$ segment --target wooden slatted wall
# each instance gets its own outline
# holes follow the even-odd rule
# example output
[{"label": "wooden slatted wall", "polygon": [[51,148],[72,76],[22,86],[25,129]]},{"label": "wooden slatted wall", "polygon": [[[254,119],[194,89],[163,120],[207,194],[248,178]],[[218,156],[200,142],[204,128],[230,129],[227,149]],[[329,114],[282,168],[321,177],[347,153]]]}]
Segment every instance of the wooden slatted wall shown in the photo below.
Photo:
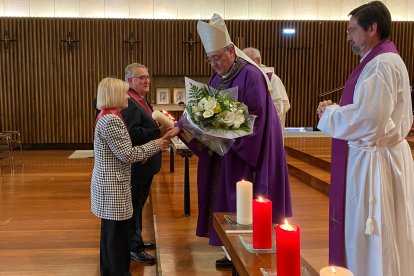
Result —
[{"label": "wooden slatted wall", "polygon": [[[132,62],[140,62],[148,66],[153,76],[171,76],[179,78],[186,76],[209,76],[211,72],[201,43],[189,44],[184,41],[200,41],[196,29],[197,20],[146,20],[112,19],[0,18],[0,37],[4,39],[6,31],[17,41],[9,43],[9,50],[4,42],[0,44],[0,129],[21,130],[24,144],[74,144],[91,143],[93,139],[94,110],[92,104],[99,81],[106,76],[113,76],[123,79],[123,71],[126,65]],[[358,62],[358,58],[352,54],[346,40],[347,21],[312,21],[230,20],[225,23],[234,42],[240,48],[251,46],[261,49],[263,62],[273,67],[286,86],[292,107],[287,117],[287,126],[316,126],[317,120],[315,112],[320,93],[342,86],[349,74]],[[414,22],[394,22],[392,38],[409,70],[410,76],[414,79]],[[281,30],[286,27],[295,28],[297,33],[292,36],[282,35]],[[69,31],[73,40],[70,46],[62,41],[68,39]],[[330,96],[337,102],[341,93],[337,93]],[[149,98],[155,98],[153,90]]]}]

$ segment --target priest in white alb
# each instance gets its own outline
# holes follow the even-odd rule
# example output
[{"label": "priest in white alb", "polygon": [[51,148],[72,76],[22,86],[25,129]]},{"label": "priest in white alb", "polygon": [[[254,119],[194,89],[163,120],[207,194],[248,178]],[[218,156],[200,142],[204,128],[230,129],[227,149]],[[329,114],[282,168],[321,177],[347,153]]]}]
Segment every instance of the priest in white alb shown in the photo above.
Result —
[{"label": "priest in white alb", "polygon": [[391,16],[385,5],[378,0],[359,7],[350,12],[351,17],[347,28],[347,41],[351,44],[353,52],[361,57],[360,63],[348,78],[339,105],[329,101],[319,102],[318,111],[320,118],[318,128],[333,137],[331,171],[329,259],[331,265],[345,266],[357,276],[401,276],[414,275],[414,166],[410,147],[405,138],[411,129],[413,121],[408,71],[394,44],[388,40],[391,29]]}]

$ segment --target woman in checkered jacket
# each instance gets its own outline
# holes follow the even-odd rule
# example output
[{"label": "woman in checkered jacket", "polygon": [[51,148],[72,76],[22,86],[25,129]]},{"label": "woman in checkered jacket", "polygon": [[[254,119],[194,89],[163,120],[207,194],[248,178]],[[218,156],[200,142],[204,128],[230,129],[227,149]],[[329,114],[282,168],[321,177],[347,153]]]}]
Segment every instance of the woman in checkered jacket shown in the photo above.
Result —
[{"label": "woman in checkered jacket", "polygon": [[111,275],[118,276],[129,275],[130,261],[130,220],[133,212],[131,198],[131,163],[144,161],[158,152],[169,148],[170,140],[161,138],[140,146],[133,147],[126,127],[121,116],[120,111],[128,106],[128,86],[124,81],[113,78],[105,78],[99,83],[97,94],[97,108],[101,111],[96,120],[94,143],[94,166],[91,183],[91,208],[93,213],[101,219],[100,266],[101,275]]}]

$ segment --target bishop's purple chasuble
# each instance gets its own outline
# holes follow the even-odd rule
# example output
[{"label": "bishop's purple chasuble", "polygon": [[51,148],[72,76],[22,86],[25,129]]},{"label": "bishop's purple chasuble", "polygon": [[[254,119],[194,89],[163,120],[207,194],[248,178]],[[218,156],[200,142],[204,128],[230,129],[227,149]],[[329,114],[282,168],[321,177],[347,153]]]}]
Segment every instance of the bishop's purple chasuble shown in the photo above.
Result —
[{"label": "bishop's purple chasuble", "polygon": [[[287,164],[284,150],[282,132],[279,119],[270,96],[264,76],[259,69],[250,64],[246,64],[223,88],[238,87],[238,101],[242,102],[248,106],[249,113],[257,116],[255,121],[253,134],[236,139],[232,144],[230,151],[223,156],[210,152],[195,139],[191,140],[188,146],[199,158],[197,179],[198,183],[198,197],[199,211],[196,235],[203,237],[210,237],[209,244],[218,246],[222,244],[212,225],[212,212],[236,212],[236,183],[243,179],[253,182],[253,194],[255,198],[260,195],[272,200],[272,209],[273,223],[278,223],[286,217],[292,216],[290,192]],[[215,89],[220,85],[221,79],[220,75],[214,74],[208,84]],[[180,120],[177,125],[182,126]]]}]

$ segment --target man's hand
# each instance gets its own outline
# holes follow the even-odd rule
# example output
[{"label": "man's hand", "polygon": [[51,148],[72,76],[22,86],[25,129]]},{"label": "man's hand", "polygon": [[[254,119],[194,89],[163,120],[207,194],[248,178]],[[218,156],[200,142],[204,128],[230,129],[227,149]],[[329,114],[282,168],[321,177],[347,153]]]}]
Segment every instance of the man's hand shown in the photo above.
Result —
[{"label": "man's hand", "polygon": [[159,129],[162,137],[163,136],[172,128],[164,125],[160,125]]},{"label": "man's hand", "polygon": [[332,100],[326,100],[328,101],[319,102],[319,104],[317,110],[318,117],[321,118],[327,106],[329,106],[334,104],[336,104],[331,101]]}]

